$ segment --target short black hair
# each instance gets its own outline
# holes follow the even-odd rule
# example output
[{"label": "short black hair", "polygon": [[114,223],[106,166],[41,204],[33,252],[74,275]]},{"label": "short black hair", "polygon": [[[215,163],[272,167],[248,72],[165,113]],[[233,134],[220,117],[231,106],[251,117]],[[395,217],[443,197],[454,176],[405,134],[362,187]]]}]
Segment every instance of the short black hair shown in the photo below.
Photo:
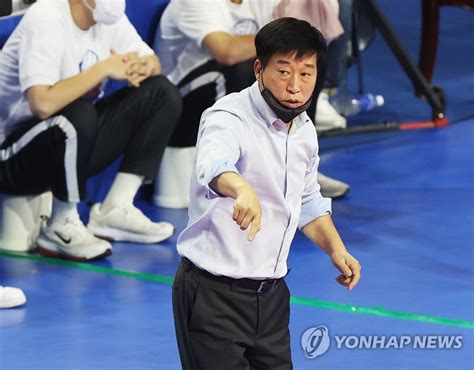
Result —
[{"label": "short black hair", "polygon": [[296,58],[301,58],[307,55],[317,55],[317,65],[318,69],[326,56],[327,50],[326,42],[323,36],[319,30],[306,21],[290,17],[283,17],[268,23],[257,33],[255,41],[256,55],[264,68],[274,55],[296,53]]}]

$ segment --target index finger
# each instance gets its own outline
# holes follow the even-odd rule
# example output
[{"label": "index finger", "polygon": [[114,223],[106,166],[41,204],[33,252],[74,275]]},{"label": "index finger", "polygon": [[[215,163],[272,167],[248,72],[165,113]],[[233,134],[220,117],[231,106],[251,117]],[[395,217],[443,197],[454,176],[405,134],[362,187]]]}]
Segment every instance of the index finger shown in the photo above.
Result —
[{"label": "index finger", "polygon": [[348,287],[350,291],[351,289],[355,287],[360,279],[361,275],[360,273],[361,267],[359,263],[355,262],[354,262],[349,265],[349,266],[352,272],[352,278],[351,282]]},{"label": "index finger", "polygon": [[336,262],[335,264],[337,268],[346,278],[350,278],[353,274],[353,272],[349,266],[342,260],[338,260],[340,261],[334,261]]},{"label": "index finger", "polygon": [[248,239],[249,241],[253,241],[256,235],[260,230],[261,229],[260,218],[259,216],[255,216],[251,223],[251,229],[248,235]]},{"label": "index finger", "polygon": [[351,290],[356,286],[360,279],[361,275],[359,270],[358,270],[353,273],[352,279],[348,287],[349,290]]}]

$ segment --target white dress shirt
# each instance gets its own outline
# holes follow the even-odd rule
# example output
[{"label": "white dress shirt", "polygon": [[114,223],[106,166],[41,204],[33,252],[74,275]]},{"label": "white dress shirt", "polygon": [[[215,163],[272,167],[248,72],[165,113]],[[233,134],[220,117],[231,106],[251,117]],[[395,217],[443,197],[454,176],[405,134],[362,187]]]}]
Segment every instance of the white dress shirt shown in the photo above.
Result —
[{"label": "white dress shirt", "polygon": [[[317,135],[313,124],[305,112],[296,117],[289,133],[286,126],[264,101],[257,82],[248,88],[220,99],[202,115],[191,185],[188,225],[178,238],[178,253],[187,258],[197,266],[215,275],[222,275],[234,278],[266,279],[284,277],[287,272],[287,257],[297,227],[301,228],[316,218],[331,212],[331,199],[322,197],[317,179],[317,173],[319,161]],[[260,201],[262,212],[261,229],[253,241],[246,240],[250,229],[242,231],[232,217],[234,199],[216,194],[208,186],[209,182],[221,173],[229,171],[239,173],[255,190]]]}]

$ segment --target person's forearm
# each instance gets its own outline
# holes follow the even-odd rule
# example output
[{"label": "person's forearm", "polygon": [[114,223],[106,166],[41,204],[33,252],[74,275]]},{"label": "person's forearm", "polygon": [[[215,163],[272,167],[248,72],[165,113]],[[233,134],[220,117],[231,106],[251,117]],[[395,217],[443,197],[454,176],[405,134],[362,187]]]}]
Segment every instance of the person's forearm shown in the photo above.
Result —
[{"label": "person's forearm", "polygon": [[230,45],[229,50],[228,65],[233,65],[256,57],[255,40],[255,35],[244,35],[240,36],[233,36],[233,43]]},{"label": "person's forearm", "polygon": [[340,251],[345,251],[346,249],[342,240],[333,223],[331,216],[327,214],[316,219],[311,222],[305,226],[302,231],[310,240],[317,244],[329,255],[335,252]]},{"label": "person's forearm", "polygon": [[[29,89],[28,96],[30,107],[33,113],[41,119],[45,119],[53,115],[74,101],[88,92],[102,82],[107,76],[107,72],[102,63],[100,61],[90,68],[73,77],[58,82],[52,86],[36,86]],[[42,91],[38,90],[39,87]]]},{"label": "person's forearm", "polygon": [[240,35],[236,36],[221,32],[216,32],[206,37],[203,41],[204,45],[209,49],[214,59],[219,63],[230,66],[250,59],[256,57],[256,52],[254,43],[255,41],[255,35]]},{"label": "person's forearm", "polygon": [[240,191],[246,187],[251,187],[248,183],[242,176],[237,173],[233,172],[225,172],[215,177],[209,184],[209,187],[216,192],[223,196],[231,197],[235,200]]}]

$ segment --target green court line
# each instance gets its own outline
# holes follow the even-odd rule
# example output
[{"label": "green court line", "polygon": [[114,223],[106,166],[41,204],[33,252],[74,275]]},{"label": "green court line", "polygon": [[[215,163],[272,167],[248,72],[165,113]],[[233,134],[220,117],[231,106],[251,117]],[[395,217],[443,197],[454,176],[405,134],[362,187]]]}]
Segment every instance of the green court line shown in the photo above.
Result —
[{"label": "green court line", "polygon": [[111,268],[87,263],[83,263],[59,259],[24,253],[0,251],[0,257],[6,257],[31,260],[37,262],[51,264],[73,268],[85,271],[107,274],[108,275],[119,276],[133,278],[141,280],[156,282],[163,284],[172,285],[174,278],[170,276],[135,272]]},{"label": "green court line", "polygon": [[435,316],[430,316],[418,314],[414,314],[390,310],[383,307],[374,306],[370,307],[355,306],[347,304],[316,300],[311,298],[299,297],[291,297],[290,302],[294,304],[315,307],[323,309],[333,310],[347,312],[379,316],[416,321],[427,323],[448,325],[474,329],[474,321],[461,320]]},{"label": "green court line", "polygon": [[[310,298],[293,296],[289,299],[291,304],[310,307],[316,307],[322,309],[369,315],[381,316],[399,319],[410,320],[427,323],[447,325],[460,327],[474,329],[474,321],[461,320],[442,317],[414,314],[390,310],[382,307],[365,307],[318,300]],[[94,264],[76,262],[45,257],[31,254],[0,251],[0,257],[4,257],[21,259],[25,259],[36,262],[51,264],[92,272],[101,273],[114,276],[133,278],[146,281],[150,281],[168,285],[172,285],[174,278],[170,276],[135,272],[94,265]]]}]

